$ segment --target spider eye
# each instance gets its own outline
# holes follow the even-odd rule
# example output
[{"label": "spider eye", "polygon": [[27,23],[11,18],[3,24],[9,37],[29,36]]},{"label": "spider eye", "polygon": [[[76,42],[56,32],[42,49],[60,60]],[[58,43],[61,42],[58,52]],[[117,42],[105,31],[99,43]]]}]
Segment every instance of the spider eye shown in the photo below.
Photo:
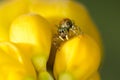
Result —
[{"label": "spider eye", "polygon": [[71,27],[72,26],[72,22],[71,21],[67,21],[66,24]]},{"label": "spider eye", "polygon": [[64,33],[64,28],[63,30],[62,28],[57,31],[60,33]]},{"label": "spider eye", "polygon": [[65,19],[64,21],[64,25],[65,25],[67,29],[68,27],[68,29],[72,27],[72,21],[69,19]]}]

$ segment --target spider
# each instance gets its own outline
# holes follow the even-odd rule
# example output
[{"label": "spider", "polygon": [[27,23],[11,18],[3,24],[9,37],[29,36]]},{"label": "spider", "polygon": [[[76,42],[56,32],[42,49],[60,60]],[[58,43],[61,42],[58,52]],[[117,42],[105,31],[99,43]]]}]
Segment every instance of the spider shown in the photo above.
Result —
[{"label": "spider", "polygon": [[76,26],[73,22],[73,21],[68,18],[66,18],[62,20],[58,26],[58,30],[57,31],[59,38],[60,39],[63,41],[70,39],[68,38],[71,37],[72,37],[79,34],[80,30],[80,28]]},{"label": "spider", "polygon": [[77,35],[80,35],[78,34],[82,31],[80,31],[80,27],[76,26],[71,19],[67,18],[64,19],[59,23],[57,31],[57,35],[56,33],[53,38],[53,43],[54,45],[58,45],[62,42],[68,40],[73,37]]}]

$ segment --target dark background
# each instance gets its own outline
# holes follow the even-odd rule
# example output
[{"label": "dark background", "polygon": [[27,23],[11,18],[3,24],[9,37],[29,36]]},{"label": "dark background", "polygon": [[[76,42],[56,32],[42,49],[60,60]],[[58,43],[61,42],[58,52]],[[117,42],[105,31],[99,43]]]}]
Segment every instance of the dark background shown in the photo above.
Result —
[{"label": "dark background", "polygon": [[120,0],[76,0],[84,4],[87,8],[93,20],[96,24],[97,25],[102,37],[103,42],[104,46],[104,56],[102,68],[100,71],[101,76],[101,80],[120,80]]}]

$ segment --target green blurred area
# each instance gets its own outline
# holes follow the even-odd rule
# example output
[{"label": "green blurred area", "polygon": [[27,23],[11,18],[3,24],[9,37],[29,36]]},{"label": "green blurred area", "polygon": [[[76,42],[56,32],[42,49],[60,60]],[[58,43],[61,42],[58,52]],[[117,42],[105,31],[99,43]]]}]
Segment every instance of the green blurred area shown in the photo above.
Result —
[{"label": "green blurred area", "polygon": [[96,24],[97,25],[102,37],[104,46],[104,53],[105,55],[103,63],[102,68],[100,71],[102,80],[120,80],[120,0],[77,0],[80,2],[84,4],[87,8],[90,13],[91,16],[93,20]]}]

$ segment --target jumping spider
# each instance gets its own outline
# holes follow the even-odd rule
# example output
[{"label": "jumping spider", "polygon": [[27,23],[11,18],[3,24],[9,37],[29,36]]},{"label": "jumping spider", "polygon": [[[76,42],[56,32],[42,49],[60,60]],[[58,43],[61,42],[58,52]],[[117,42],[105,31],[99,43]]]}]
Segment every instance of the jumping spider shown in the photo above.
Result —
[{"label": "jumping spider", "polygon": [[60,43],[64,41],[69,40],[69,38],[71,38],[75,36],[80,34],[80,31],[81,33],[80,27],[76,26],[72,20],[68,18],[63,19],[60,23],[59,23],[57,31],[57,34],[54,35],[53,40],[53,44],[56,45],[56,44],[59,45]]}]

